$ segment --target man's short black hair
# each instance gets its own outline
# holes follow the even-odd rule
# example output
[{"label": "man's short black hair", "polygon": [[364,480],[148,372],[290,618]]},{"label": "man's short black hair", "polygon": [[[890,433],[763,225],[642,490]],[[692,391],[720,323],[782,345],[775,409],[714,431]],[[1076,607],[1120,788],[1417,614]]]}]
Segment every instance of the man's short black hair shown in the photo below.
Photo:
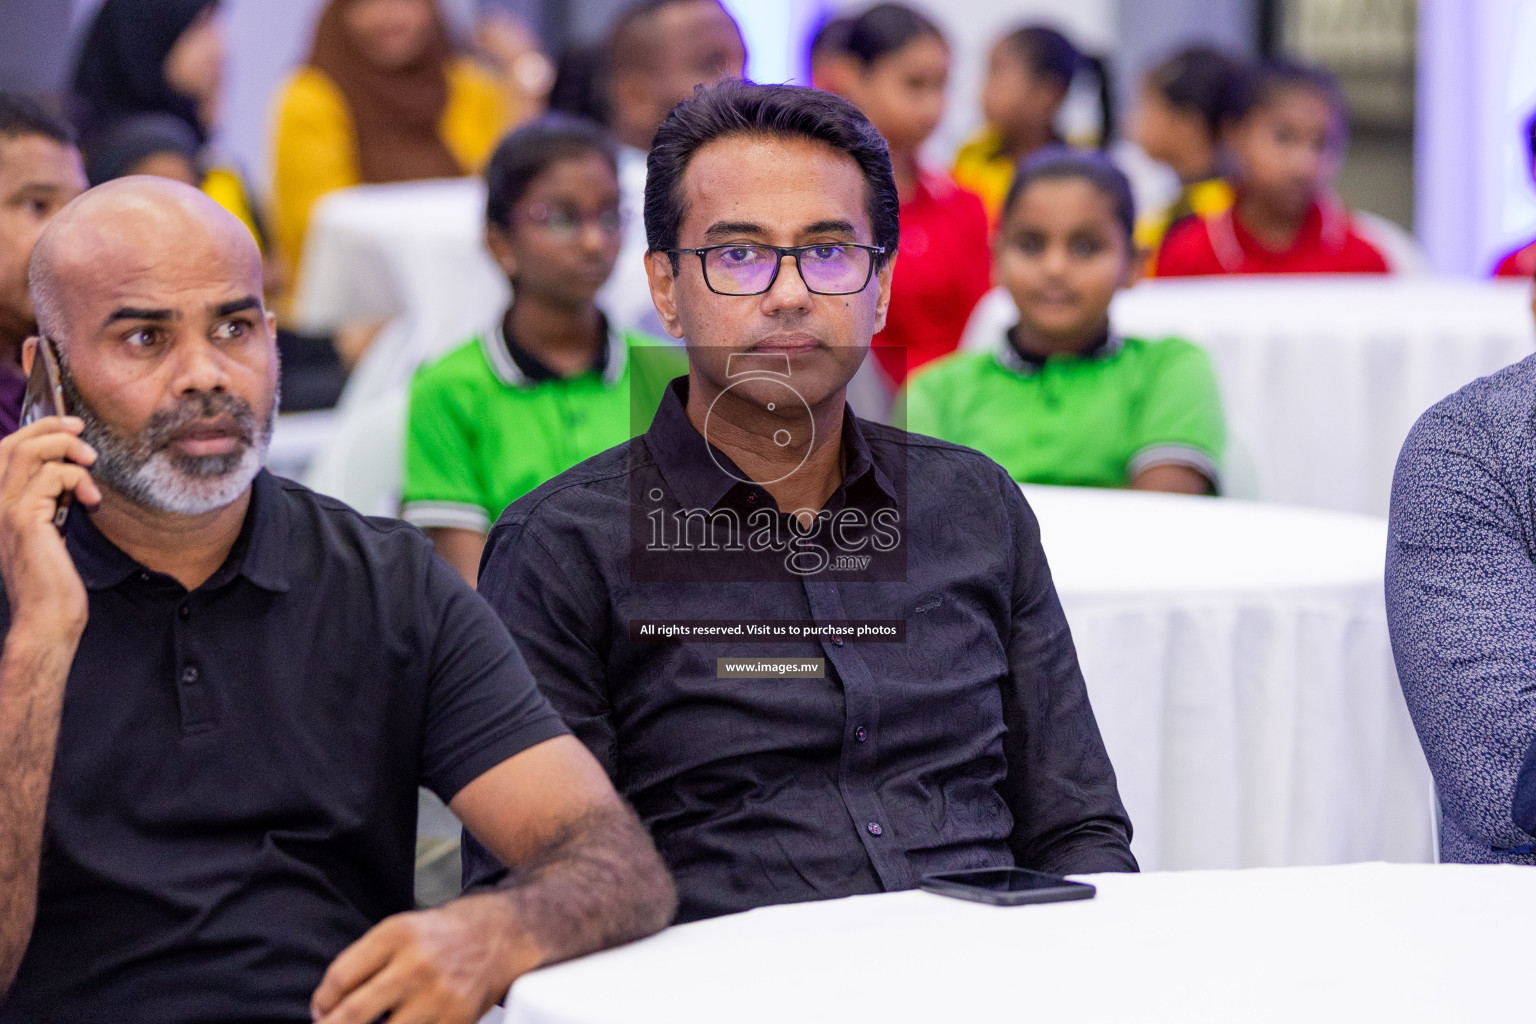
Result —
[{"label": "man's short black hair", "polygon": [[74,146],[76,142],[75,134],[68,123],[48,110],[45,106],[33,98],[17,93],[0,90],[0,140],[10,140],[26,136],[39,136],[64,146]]},{"label": "man's short black hair", "polygon": [[491,157],[485,172],[487,191],[486,219],[488,223],[505,227],[509,225],[512,208],[518,203],[534,180],[556,162],[592,154],[599,156],[617,173],[617,146],[610,134],[599,125],[585,118],[554,111],[546,113],[513,131],[503,139]]},{"label": "man's short black hair", "polygon": [[737,135],[800,138],[820,142],[857,161],[866,183],[866,209],[875,244],[886,249],[875,265],[883,266],[897,250],[899,238],[899,201],[886,142],[865,116],[843,98],[813,88],[784,85],[759,85],[739,80],[726,80],[714,86],[698,86],[692,98],[674,107],[659,128],[649,155],[644,214],[648,245],[652,252],[677,247],[680,228],[686,213],[682,179],[692,156],[703,146],[718,139]]}]

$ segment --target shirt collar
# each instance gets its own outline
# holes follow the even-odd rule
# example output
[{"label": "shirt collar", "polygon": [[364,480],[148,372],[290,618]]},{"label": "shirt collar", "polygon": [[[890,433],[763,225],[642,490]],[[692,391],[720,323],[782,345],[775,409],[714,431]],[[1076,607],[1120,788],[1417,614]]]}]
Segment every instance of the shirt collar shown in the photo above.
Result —
[{"label": "shirt collar", "polygon": [[[715,509],[736,488],[761,490],[760,485],[746,483],[747,477],[722,450],[707,442],[687,417],[688,377],[677,378],[666,388],[656,414],[645,436],[646,446],[659,471],[683,508]],[[845,403],[841,436],[847,465],[840,491],[851,492],[872,485],[893,501],[898,500],[898,491],[889,474],[876,460],[856,417]]]},{"label": "shirt collar", "polygon": [[[1347,211],[1338,200],[1330,196],[1313,201],[1289,250],[1318,249],[1331,253],[1340,251],[1347,240],[1349,225]],[[1232,205],[1212,219],[1210,233],[1213,249],[1224,270],[1238,272],[1246,262],[1248,253],[1259,253],[1272,258],[1278,254],[1269,249],[1250,233],[1237,214],[1238,203]]]},{"label": "shirt collar", "polygon": [[1040,372],[1051,359],[1070,358],[1089,360],[1101,360],[1111,358],[1123,348],[1124,338],[1112,332],[1107,332],[1085,349],[1076,353],[1062,353],[1044,357],[1022,350],[1015,342],[1014,337],[1017,325],[1005,333],[995,355],[997,363],[1004,369],[1021,376],[1028,376]]},{"label": "shirt collar", "polygon": [[[279,482],[264,469],[253,480],[250,504],[241,531],[224,564],[200,589],[214,589],[238,575],[265,590],[281,594],[289,589],[285,557],[288,531],[287,510]],[[107,590],[119,584],[132,575],[148,573],[146,569],[105,537],[83,509],[73,508],[64,527],[66,545],[87,590]]]},{"label": "shirt collar", "polygon": [[[505,386],[526,388],[561,378],[505,333],[503,317],[480,335],[482,352],[494,376]],[[607,345],[598,352],[590,371],[600,374],[605,385],[612,386],[623,377],[628,350],[622,332],[613,327],[607,317],[603,314],[602,323]]]}]

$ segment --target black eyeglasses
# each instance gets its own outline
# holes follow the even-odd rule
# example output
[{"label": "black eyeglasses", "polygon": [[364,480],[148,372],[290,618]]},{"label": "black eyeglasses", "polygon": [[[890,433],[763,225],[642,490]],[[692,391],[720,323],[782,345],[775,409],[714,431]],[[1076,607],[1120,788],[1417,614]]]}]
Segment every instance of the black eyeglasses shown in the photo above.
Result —
[{"label": "black eyeglasses", "polygon": [[844,295],[862,292],[873,275],[876,257],[886,252],[885,247],[851,243],[826,243],[789,247],[755,244],[730,243],[689,249],[663,249],[673,257],[691,253],[700,259],[706,286],[719,295],[748,296],[766,293],[775,284],[784,256],[793,256],[799,274],[808,291],[821,295]]}]

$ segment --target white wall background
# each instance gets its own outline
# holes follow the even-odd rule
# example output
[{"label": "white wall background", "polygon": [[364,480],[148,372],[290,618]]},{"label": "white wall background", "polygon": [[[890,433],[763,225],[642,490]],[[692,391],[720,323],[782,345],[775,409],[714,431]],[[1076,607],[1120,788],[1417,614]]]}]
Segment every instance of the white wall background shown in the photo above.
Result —
[{"label": "white wall background", "polygon": [[1437,271],[1485,276],[1501,254],[1536,237],[1536,197],[1521,126],[1536,106],[1536,4],[1528,0],[1420,0],[1416,177],[1416,229]]}]

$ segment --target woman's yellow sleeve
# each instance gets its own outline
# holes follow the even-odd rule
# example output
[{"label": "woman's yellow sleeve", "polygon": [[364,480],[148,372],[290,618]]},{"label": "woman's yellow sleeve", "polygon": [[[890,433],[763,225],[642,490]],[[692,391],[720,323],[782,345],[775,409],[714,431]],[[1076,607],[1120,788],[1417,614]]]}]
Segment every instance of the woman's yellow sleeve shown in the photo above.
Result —
[{"label": "woman's yellow sleeve", "polygon": [[448,66],[449,102],[440,125],[441,134],[446,145],[469,174],[479,174],[503,135],[512,126],[516,112],[502,84],[467,58],[460,57]]},{"label": "woman's yellow sleeve", "polygon": [[272,209],[274,234],[279,250],[297,271],[309,220],[316,201],[330,192],[360,183],[353,124],[342,94],[324,74],[310,67],[298,71],[280,93],[274,116]]}]

